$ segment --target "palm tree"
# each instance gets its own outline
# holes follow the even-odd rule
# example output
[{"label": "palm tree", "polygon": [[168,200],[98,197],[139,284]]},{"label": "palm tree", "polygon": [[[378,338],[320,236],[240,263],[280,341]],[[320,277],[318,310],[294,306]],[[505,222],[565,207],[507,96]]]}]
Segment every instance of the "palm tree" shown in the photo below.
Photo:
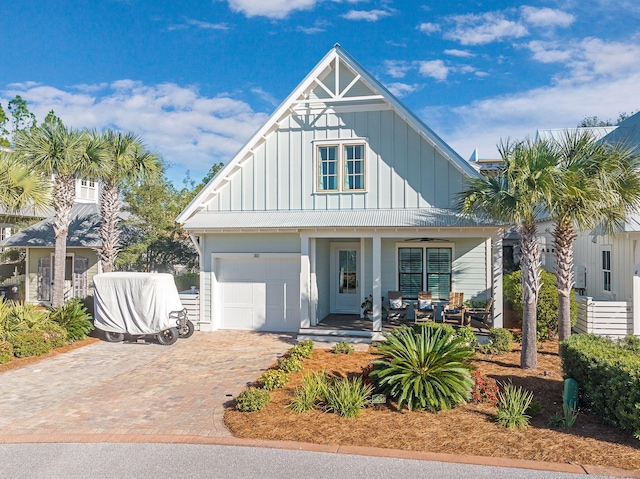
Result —
[{"label": "palm tree", "polygon": [[549,143],[542,141],[532,142],[528,139],[513,144],[505,143],[499,145],[499,150],[504,163],[500,172],[496,177],[480,178],[471,178],[467,180],[467,189],[459,195],[459,207],[464,214],[479,214],[507,224],[517,224],[520,232],[521,262],[521,281],[523,293],[523,341],[521,359],[521,367],[525,369],[533,369],[537,368],[536,329],[537,303],[540,286],[540,270],[541,264],[536,222],[541,211],[540,206],[551,193],[554,177],[554,158]]},{"label": "palm tree", "polygon": [[58,306],[64,304],[64,288],[66,253],[66,245],[71,211],[75,198],[75,178],[95,178],[98,172],[104,149],[102,141],[86,131],[65,128],[60,122],[47,124],[19,132],[14,139],[17,153],[31,169],[53,178],[52,206],[54,211],[53,226],[55,236],[53,306]]},{"label": "palm tree", "polygon": [[13,152],[0,149],[0,203],[7,213],[16,213],[23,211],[27,208],[32,208],[39,211],[50,203],[50,183],[48,179],[42,175],[34,172],[24,164],[20,162],[17,156]]},{"label": "palm tree", "polygon": [[115,257],[120,248],[119,214],[122,208],[122,202],[120,196],[120,184],[124,181],[139,181],[159,175],[162,169],[158,156],[147,151],[141,139],[132,133],[115,132],[108,130],[101,135],[107,147],[107,154],[99,177],[103,182],[100,198],[100,210],[102,221],[100,232],[102,243],[102,247],[99,253],[103,271],[108,272],[113,271]]},{"label": "palm tree", "polygon": [[556,182],[550,202],[546,205],[553,218],[554,225],[551,233],[554,239],[556,263],[556,282],[559,298],[559,315],[558,322],[559,340],[564,340],[571,335],[570,314],[570,296],[573,285],[573,245],[576,238],[576,228],[581,231],[595,228],[600,225],[604,233],[612,233],[624,220],[628,211],[635,210],[640,206],[640,155],[637,151],[622,144],[609,144],[596,141],[590,132],[567,131],[554,145],[557,162],[557,173]]}]

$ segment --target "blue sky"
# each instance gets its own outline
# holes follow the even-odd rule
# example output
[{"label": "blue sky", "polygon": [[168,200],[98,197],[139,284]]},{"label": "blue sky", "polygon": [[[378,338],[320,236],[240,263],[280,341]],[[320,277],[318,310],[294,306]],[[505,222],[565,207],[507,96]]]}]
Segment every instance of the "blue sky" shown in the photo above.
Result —
[{"label": "blue sky", "polygon": [[640,4],[637,0],[487,1],[311,0],[122,0],[72,1],[17,0],[0,2],[0,105],[19,93],[41,120],[53,108],[68,126],[130,130],[142,136],[169,164],[168,176],[179,184],[187,171],[198,181],[214,162],[227,162],[337,41],[465,159],[478,147],[480,158],[496,158],[496,144],[502,139],[532,137],[538,128],[574,127],[587,115],[614,120],[620,113],[640,110]]}]

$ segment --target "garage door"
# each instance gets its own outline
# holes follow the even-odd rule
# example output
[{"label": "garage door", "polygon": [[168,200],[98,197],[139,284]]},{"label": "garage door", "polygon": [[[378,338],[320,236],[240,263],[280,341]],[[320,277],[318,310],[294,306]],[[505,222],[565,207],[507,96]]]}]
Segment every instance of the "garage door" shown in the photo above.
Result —
[{"label": "garage door", "polygon": [[294,257],[289,259],[253,259],[249,260],[227,259],[218,259],[217,277],[218,285],[218,299],[221,303],[217,309],[222,315],[221,328],[281,332],[297,332],[300,325],[300,259]]}]

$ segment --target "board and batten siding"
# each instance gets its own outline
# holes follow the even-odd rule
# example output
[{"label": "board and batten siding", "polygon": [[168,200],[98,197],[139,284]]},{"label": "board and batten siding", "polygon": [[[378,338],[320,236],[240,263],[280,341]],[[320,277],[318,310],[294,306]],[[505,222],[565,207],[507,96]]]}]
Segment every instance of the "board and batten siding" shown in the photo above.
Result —
[{"label": "board and batten siding", "polygon": [[[462,190],[464,175],[403,119],[392,110],[330,113],[303,116],[293,113],[280,122],[278,129],[268,135],[241,164],[241,168],[231,175],[228,182],[218,186],[217,193],[207,205],[208,211],[314,210],[437,207],[447,208],[452,206],[452,195]],[[315,140],[350,140],[365,139],[368,146],[366,150],[366,191],[346,193],[316,193]]]},{"label": "board and batten siding", "polygon": [[[598,299],[631,301],[633,293],[633,287],[634,265],[640,262],[639,254],[640,244],[640,233],[621,233],[614,235],[596,235],[596,244],[592,241],[594,236],[585,234],[579,236],[576,240],[574,250],[574,265],[586,267],[586,286],[585,295]],[[611,293],[603,291],[602,251],[607,248],[611,250]]]}]

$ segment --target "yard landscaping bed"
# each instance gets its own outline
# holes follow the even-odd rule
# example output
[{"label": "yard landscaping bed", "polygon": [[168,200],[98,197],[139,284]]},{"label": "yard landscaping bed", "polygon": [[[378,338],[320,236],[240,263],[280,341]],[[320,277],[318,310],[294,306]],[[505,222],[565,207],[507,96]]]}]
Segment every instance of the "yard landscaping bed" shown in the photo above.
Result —
[{"label": "yard landscaping bed", "polygon": [[271,402],[261,411],[246,413],[230,408],[225,411],[225,424],[235,437],[274,440],[287,440],[323,444],[355,445],[419,451],[512,458],[564,463],[572,463],[618,467],[632,470],[640,468],[640,442],[628,433],[608,425],[594,415],[581,409],[574,427],[567,429],[556,429],[548,426],[549,417],[562,411],[563,382],[557,341],[547,341],[539,345],[538,369],[534,371],[520,369],[520,350],[517,344],[511,353],[493,356],[476,354],[472,362],[474,368],[502,383],[510,381],[534,393],[534,401],[540,402],[545,408],[540,414],[532,418],[530,426],[523,430],[504,428],[495,423],[496,406],[488,403],[469,403],[436,413],[421,411],[396,410],[393,404],[364,409],[359,418],[347,418],[317,410],[298,414],[286,408],[291,402],[304,374],[323,370],[332,376],[350,376],[359,374],[377,356],[369,352],[355,352],[351,354],[335,354],[326,350],[314,349],[312,358],[304,360],[304,371],[289,374],[290,380],[284,388],[271,391]]},{"label": "yard landscaping bed", "polygon": [[33,356],[22,358],[14,358],[6,363],[0,364],[0,373],[5,371],[22,367],[59,354],[65,353],[78,348],[100,341],[100,339],[96,337],[88,337],[86,339],[67,344],[61,347],[52,349],[43,355],[37,356]]}]

